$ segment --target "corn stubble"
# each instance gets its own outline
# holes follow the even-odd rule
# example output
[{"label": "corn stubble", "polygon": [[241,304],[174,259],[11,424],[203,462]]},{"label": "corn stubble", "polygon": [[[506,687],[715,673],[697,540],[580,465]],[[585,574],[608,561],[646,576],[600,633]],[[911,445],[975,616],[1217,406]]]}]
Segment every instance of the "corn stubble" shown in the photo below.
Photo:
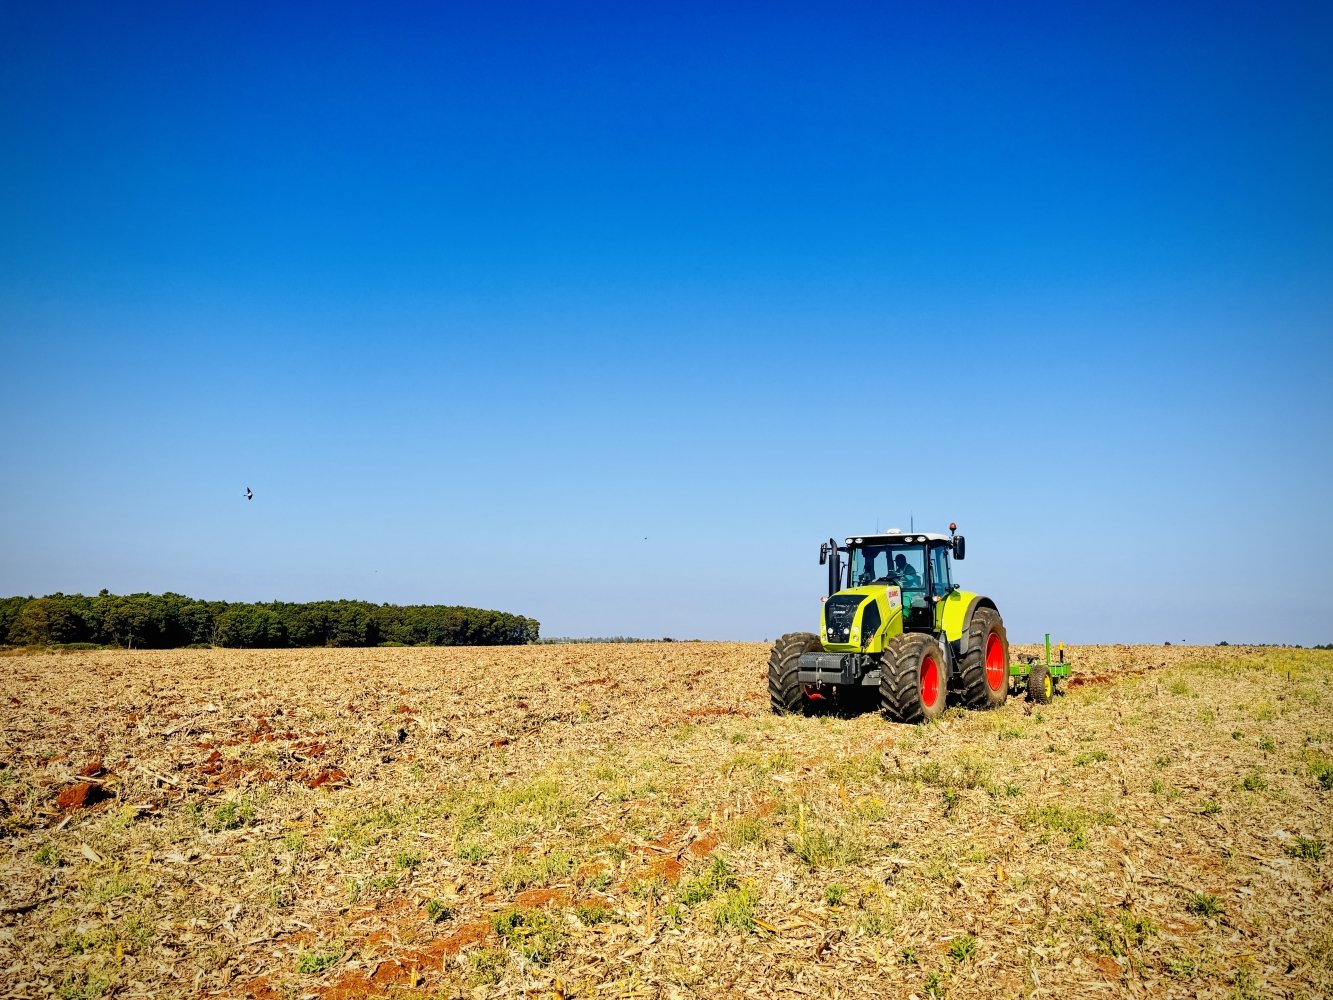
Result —
[{"label": "corn stubble", "polygon": [[1171,995],[1327,995],[1333,987],[1333,907],[1326,850],[1333,781],[1333,652],[1242,648],[1081,647],[1071,650],[1077,682],[1047,707],[1014,700],[993,713],[950,710],[940,723],[920,728],[890,724],[874,713],[775,717],[768,712],[764,645],[642,643],[475,649],[106,652],[4,656],[0,815],[4,836],[0,993],[88,1000],[102,995],[255,997],[472,996],[856,996]]}]

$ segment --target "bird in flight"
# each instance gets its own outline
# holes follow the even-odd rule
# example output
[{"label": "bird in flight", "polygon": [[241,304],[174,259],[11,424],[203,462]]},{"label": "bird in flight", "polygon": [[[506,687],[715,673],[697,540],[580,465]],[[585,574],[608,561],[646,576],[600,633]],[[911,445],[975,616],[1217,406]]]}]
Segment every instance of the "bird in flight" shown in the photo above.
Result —
[{"label": "bird in flight", "polygon": [[253,499],[253,494],[250,488],[248,486],[244,495],[247,500]]}]

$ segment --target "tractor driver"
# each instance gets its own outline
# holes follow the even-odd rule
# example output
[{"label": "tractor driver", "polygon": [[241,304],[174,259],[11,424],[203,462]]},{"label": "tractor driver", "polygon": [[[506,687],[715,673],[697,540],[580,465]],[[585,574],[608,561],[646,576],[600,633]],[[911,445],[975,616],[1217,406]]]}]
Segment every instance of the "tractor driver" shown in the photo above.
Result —
[{"label": "tractor driver", "polygon": [[915,570],[908,562],[904,554],[900,553],[895,556],[895,572],[900,586],[906,590],[913,590],[920,589],[922,585],[920,577]]}]

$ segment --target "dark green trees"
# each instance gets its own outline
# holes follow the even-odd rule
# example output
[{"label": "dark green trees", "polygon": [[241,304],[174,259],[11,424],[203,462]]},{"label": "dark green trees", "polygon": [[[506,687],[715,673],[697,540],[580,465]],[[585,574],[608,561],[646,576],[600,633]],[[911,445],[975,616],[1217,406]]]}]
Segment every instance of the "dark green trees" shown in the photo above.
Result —
[{"label": "dark green trees", "polygon": [[0,643],[13,645],[87,643],[135,648],[170,648],[202,643],[238,648],[275,648],[297,646],[370,646],[387,642],[408,645],[509,645],[536,641],[540,623],[522,616],[465,607],[376,605],[359,601],[253,604],[199,601],[172,593],[117,595],[104,593],[94,596],[54,594],[45,597],[0,599]]}]

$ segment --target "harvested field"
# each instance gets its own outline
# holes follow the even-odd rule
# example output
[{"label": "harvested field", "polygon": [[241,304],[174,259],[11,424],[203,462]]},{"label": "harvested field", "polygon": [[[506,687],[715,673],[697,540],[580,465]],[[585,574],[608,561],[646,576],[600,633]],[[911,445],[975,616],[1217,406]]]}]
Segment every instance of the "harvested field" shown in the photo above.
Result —
[{"label": "harvested field", "polygon": [[103,652],[3,657],[0,816],[4,831],[0,995],[79,998],[208,995],[267,1000],[353,1000],[374,995],[463,997],[914,996],[1333,997],[1333,904],[1328,847],[1333,797],[1333,652],[1240,648],[1084,647],[1071,650],[1076,682],[1048,707],[1013,700],[992,714],[950,709],[942,723],[920,728],[888,724],[875,713],[773,717],[763,677],[767,645],[659,643],[461,649]]}]

